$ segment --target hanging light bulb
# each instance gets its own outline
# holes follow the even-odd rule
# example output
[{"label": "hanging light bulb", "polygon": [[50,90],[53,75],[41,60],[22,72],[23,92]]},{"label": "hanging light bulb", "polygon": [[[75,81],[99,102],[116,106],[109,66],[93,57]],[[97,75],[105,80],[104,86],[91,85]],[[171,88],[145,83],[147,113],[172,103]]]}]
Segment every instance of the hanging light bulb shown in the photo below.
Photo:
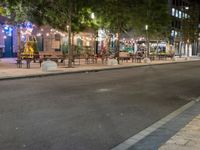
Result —
[{"label": "hanging light bulb", "polygon": [[36,37],[37,35],[38,37],[41,36],[41,33],[37,33]]},{"label": "hanging light bulb", "polygon": [[24,35],[20,36],[23,38],[21,39],[25,39],[25,36]]}]

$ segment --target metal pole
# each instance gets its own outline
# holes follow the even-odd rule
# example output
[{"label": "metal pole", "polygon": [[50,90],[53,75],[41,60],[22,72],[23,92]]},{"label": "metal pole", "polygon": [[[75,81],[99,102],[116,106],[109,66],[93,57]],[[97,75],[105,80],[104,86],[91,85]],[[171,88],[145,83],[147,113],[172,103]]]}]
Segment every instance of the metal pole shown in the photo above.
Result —
[{"label": "metal pole", "polygon": [[147,49],[147,53],[146,57],[150,58],[149,57],[149,43],[148,30],[148,25],[145,25],[146,35],[146,41]]}]

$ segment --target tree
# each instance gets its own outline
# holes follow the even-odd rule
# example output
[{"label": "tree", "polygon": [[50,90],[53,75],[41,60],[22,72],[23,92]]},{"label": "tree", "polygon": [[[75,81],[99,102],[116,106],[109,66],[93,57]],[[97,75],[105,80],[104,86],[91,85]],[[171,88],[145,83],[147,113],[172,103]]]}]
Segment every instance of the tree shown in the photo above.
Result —
[{"label": "tree", "polygon": [[[91,15],[89,9],[89,3],[87,0],[83,1],[77,0],[37,0],[33,1],[21,0],[5,0],[9,7],[9,9],[14,15],[15,20],[17,20],[17,18],[23,18],[39,25],[45,25],[47,24],[59,30],[68,32],[68,48],[69,58],[68,67],[72,67],[73,54],[72,47],[72,42],[71,38],[73,33],[81,31],[88,26],[92,25],[91,21],[92,21],[91,17],[88,17]],[[18,6],[19,9],[14,9]],[[21,16],[20,15],[24,17],[18,17],[16,16]]]},{"label": "tree", "polygon": [[146,36],[147,46],[147,55],[149,55],[149,40],[152,39],[158,41],[161,39],[167,39],[170,35],[170,28],[171,22],[168,5],[168,1],[158,0],[141,0],[138,2],[136,14],[135,18],[137,18],[136,21],[137,19],[135,26],[134,26],[137,32],[138,31],[140,35],[144,35]]},{"label": "tree", "polygon": [[[135,10],[135,4],[137,0],[136,1],[128,0],[103,0],[101,1],[96,1],[95,9],[94,10],[98,17],[100,21],[99,22],[101,28],[108,29],[110,32],[115,33],[115,34],[117,38],[115,55],[117,56],[115,57],[119,58],[120,44],[121,33],[128,31],[132,28],[134,22],[132,13],[133,14]],[[118,58],[118,63],[119,63],[119,59]]]},{"label": "tree", "polygon": [[[97,14],[98,14],[102,21],[102,26],[105,28],[109,29],[110,31],[115,33],[117,37],[117,41],[116,52],[118,56],[119,54],[119,40],[121,36],[121,33],[128,32],[132,30],[133,30],[135,35],[146,35],[145,26],[146,25],[148,25],[148,32],[149,38],[154,39],[159,39],[169,37],[170,31],[169,33],[170,25],[170,18],[169,14],[168,3],[167,1],[159,0],[133,0],[135,1],[129,0],[102,0],[104,1],[96,2],[98,5],[94,7]],[[96,7],[98,8],[100,9],[96,9]]]},{"label": "tree", "polygon": [[[16,13],[14,9],[10,9],[15,12],[14,14],[20,15],[36,24],[47,24],[55,28],[69,33],[69,67],[73,66],[72,65],[72,61],[71,36],[75,33],[80,31],[88,27],[94,28],[96,30],[100,27],[107,29],[111,32],[116,34],[117,39],[116,46],[116,56],[119,57],[120,39],[121,33],[129,31],[133,29],[142,35],[144,32],[144,25],[148,24],[149,28],[148,32],[155,37],[161,37],[166,31],[168,20],[167,2],[163,2],[162,0],[103,0],[83,0],[85,1],[77,0],[37,0],[33,1],[21,0],[4,0],[9,4],[10,8],[14,8],[17,6],[19,6]],[[91,13],[94,12],[96,16],[94,21],[91,17]]]},{"label": "tree", "polygon": [[170,24],[171,22],[168,5],[168,1],[158,0],[141,0],[138,2],[137,9],[137,13],[135,17],[137,20],[138,25],[135,26],[135,28],[140,28],[137,30],[143,31],[141,30],[142,28],[144,32],[145,25],[148,25],[149,28],[148,31],[150,34],[150,38],[165,37],[166,35],[166,31],[170,31],[168,30],[171,24]]},{"label": "tree", "polygon": [[91,26],[92,24],[91,12],[89,6],[89,2],[85,1],[73,0],[57,0],[55,6],[55,1],[51,1],[51,5],[50,8],[47,8],[45,19],[46,23],[50,25],[55,28],[59,29],[63,31],[67,31],[68,33],[68,46],[69,52],[68,50],[69,56],[69,61],[68,66],[71,67],[72,67],[73,54],[73,46],[72,48],[73,40],[73,34],[81,31],[86,28]]},{"label": "tree", "polygon": [[7,0],[3,0],[1,5],[3,9],[3,13],[0,13],[3,15],[9,18],[11,20],[9,20],[11,24],[17,25],[18,29],[17,27],[18,41],[18,48],[17,55],[18,59],[20,59],[21,51],[21,37],[20,39],[21,35],[20,28],[18,25],[26,20],[27,16],[26,11],[28,10],[27,7],[23,7],[22,5],[22,1],[15,1]]}]

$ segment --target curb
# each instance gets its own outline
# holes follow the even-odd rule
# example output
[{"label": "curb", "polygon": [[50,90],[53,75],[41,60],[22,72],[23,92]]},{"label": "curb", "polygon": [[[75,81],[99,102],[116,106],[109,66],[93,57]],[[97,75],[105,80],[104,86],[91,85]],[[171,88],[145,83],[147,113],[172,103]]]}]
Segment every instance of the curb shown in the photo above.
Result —
[{"label": "curb", "polygon": [[190,108],[197,103],[198,103],[198,100],[192,100],[192,101],[184,105],[168,115],[166,117],[162,118],[150,126],[141,131],[135,135],[129,138],[120,144],[111,149],[112,150],[128,150],[133,146],[155,131],[170,121],[174,118],[181,114]]},{"label": "curb", "polygon": [[4,77],[0,78],[0,81],[7,80],[23,79],[30,78],[37,78],[42,77],[55,76],[59,75],[76,74],[82,73],[97,72],[102,71],[119,70],[133,68],[137,68],[151,66],[168,65],[172,65],[182,63],[187,63],[200,61],[200,60],[192,60],[188,61],[172,62],[167,62],[155,64],[145,64],[133,66],[121,66],[109,68],[90,69],[82,70],[79,71],[63,72],[50,73],[44,74],[29,75],[10,77]]}]

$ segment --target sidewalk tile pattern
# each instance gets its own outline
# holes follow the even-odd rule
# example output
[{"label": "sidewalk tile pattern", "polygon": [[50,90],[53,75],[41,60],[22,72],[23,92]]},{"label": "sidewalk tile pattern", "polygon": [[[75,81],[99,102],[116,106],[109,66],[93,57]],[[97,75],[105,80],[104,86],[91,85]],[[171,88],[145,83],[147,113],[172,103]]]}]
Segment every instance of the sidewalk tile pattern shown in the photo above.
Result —
[{"label": "sidewalk tile pattern", "polygon": [[196,117],[188,124],[183,128],[176,134],[167,141],[164,145],[159,148],[159,150],[200,150],[200,115],[199,115]]}]

